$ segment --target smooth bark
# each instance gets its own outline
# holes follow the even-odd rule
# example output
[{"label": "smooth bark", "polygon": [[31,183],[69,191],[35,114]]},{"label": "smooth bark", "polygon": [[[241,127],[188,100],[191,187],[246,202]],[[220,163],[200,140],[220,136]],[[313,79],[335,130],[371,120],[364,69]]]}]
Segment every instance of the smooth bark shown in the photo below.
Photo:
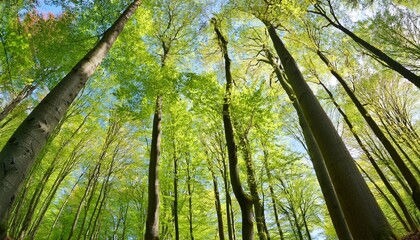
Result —
[{"label": "smooth bark", "polygon": [[401,157],[398,152],[379,127],[359,100],[341,76],[334,68],[330,62],[326,57],[321,51],[317,50],[317,54],[321,59],[327,66],[332,74],[340,83],[356,107],[375,135],[385,148],[390,155],[410,187],[412,192],[411,196],[418,209],[420,209],[420,185],[419,183],[411,171],[407,166],[404,161]]},{"label": "smooth bark", "polygon": [[354,129],[353,125],[348,117],[340,106],[336,101],[331,91],[320,81],[320,85],[322,86],[329,96],[331,100],[343,118],[350,130],[352,134],[370,162],[378,174],[385,186],[394,198],[401,209],[410,226],[411,230],[414,231],[418,228],[417,227],[409,212],[400,195],[399,194],[390,183],[383,172],[378,165],[359,136]]},{"label": "smooth bark", "polygon": [[8,215],[16,195],[35,159],[44,147],[51,133],[65,114],[69,106],[108,53],[113,44],[123,29],[130,16],[133,14],[140,4],[141,0],[135,0],[121,15],[118,19],[104,34],[102,38],[84,58],[80,60],[77,64],[51,91],[38,105],[21,124],[6,144],[0,154],[0,238],[5,238]]},{"label": "smooth bark", "polygon": [[278,80],[288,96],[299,118],[299,124],[302,130],[304,137],[308,153],[312,162],[323,196],[327,206],[328,211],[335,229],[338,237],[343,240],[348,239],[352,239],[352,237],[343,214],[338,198],[327,169],[324,160],[317,143],[310,129],[294,92],[290,86],[286,81],[286,76],[283,75],[279,65],[275,62],[273,54],[267,48],[266,52],[269,64],[273,67]]},{"label": "smooth bark", "polygon": [[269,23],[265,22],[270,36],[272,40],[277,53],[285,70],[285,73],[289,80],[292,88],[301,107],[305,118],[317,142],[322,154],[335,189],[352,236],[356,239],[396,239],[387,220],[374,198],[362,176],[358,170],[349,152],[334,126],[304,79],[294,59],[282,42],[273,26]]}]

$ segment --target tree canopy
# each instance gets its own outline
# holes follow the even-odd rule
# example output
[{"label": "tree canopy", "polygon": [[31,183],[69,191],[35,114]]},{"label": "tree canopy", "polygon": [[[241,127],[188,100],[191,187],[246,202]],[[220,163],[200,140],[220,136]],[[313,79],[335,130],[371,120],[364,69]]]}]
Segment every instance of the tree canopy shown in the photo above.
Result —
[{"label": "tree canopy", "polygon": [[420,213],[420,5],[416,0],[394,1],[282,0],[210,0],[106,1],[0,0],[0,192],[0,239],[261,239],[408,239],[419,235]]}]

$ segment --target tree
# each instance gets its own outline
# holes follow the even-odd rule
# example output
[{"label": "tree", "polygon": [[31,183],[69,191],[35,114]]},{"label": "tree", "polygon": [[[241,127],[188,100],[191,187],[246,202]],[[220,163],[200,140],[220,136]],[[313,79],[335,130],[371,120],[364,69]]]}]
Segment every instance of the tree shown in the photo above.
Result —
[{"label": "tree", "polygon": [[236,146],[234,134],[233,125],[230,114],[230,105],[233,83],[232,76],[230,70],[230,60],[227,48],[227,41],[220,31],[219,26],[219,22],[214,17],[212,20],[222,54],[225,61],[226,89],[223,104],[223,120],[225,131],[225,135],[228,152],[229,162],[230,178],[233,191],[241,208],[242,218],[242,239],[253,239],[254,235],[253,225],[254,217],[252,210],[253,203],[251,197],[247,195],[244,191],[239,177],[238,166],[237,146]]},{"label": "tree", "polygon": [[[322,153],[335,188],[340,190],[337,194],[349,227],[351,233],[354,238],[376,239],[379,237],[385,239],[391,239],[395,238],[385,217],[376,202],[359,172],[353,161],[354,161],[331,122],[308,86],[298,68],[296,63],[278,36],[274,26],[268,22],[264,22],[266,25],[274,46],[285,70],[285,72],[296,95],[305,117],[313,133]],[[338,155],[340,160],[336,161]]]},{"label": "tree", "polygon": [[402,75],[405,78],[415,85],[420,89],[420,77],[386,54],[382,51],[367,42],[359,37],[351,31],[345,27],[339,22],[337,17],[334,12],[330,0],[327,0],[328,5],[332,18],[328,16],[325,10],[320,3],[316,3],[314,6],[316,10],[310,12],[323,16],[327,20],[329,24],[338,29],[347,35],[351,38],[357,43],[370,52],[374,57],[376,59],[383,62],[386,66]]},{"label": "tree", "polygon": [[32,112],[19,127],[4,147],[0,154],[0,158],[3,168],[0,175],[0,206],[1,236],[3,237],[6,232],[5,227],[10,209],[17,191],[34,160],[45,144],[49,136],[74,99],[98,66],[109,50],[123,28],[128,19],[134,12],[141,2],[139,1],[134,1],[119,18],[110,29],[106,31],[102,39],[95,46],[49,94]]}]

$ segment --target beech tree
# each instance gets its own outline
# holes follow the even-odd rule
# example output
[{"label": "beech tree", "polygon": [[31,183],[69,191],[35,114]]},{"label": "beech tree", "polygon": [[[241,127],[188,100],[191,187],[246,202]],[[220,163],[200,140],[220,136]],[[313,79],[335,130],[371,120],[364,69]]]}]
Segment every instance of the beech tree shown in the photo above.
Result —
[{"label": "beech tree", "polygon": [[418,207],[419,157],[419,88],[415,85],[419,75],[418,52],[419,7],[412,1],[309,1],[247,0],[211,1],[146,0],[136,1],[0,1],[0,147],[0,201],[1,239],[284,239],[411,239],[419,236],[420,212]]}]

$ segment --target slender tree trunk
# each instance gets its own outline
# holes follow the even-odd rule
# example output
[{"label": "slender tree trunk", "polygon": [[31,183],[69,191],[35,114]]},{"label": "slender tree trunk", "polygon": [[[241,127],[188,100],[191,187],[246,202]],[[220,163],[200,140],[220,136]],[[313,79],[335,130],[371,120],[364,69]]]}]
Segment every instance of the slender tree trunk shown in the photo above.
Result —
[{"label": "slender tree trunk", "polygon": [[175,228],[175,239],[178,240],[179,240],[179,230],[178,211],[178,166],[178,159],[176,155],[175,140],[173,140],[173,148],[174,154],[173,152],[174,168],[174,195],[173,212]]},{"label": "slender tree trunk", "polygon": [[135,0],[121,15],[115,23],[107,30],[102,38],[95,46],[60,82],[38,105],[21,124],[0,152],[0,239],[5,237],[7,224],[8,214],[20,186],[38,154],[44,147],[51,133],[57,125],[74,99],[104,58],[122,30],[129,17],[133,14],[140,4],[141,0]]},{"label": "slender tree trunk", "polygon": [[312,238],[310,234],[309,228],[306,220],[306,215],[304,213],[303,209],[300,207],[301,214],[305,229],[306,234],[308,238],[308,240],[312,240]]},{"label": "slender tree trunk", "polygon": [[250,149],[250,145],[247,137],[247,133],[245,133],[240,135],[240,149],[242,150],[246,166],[247,172],[247,178],[252,198],[255,214],[258,236],[260,240],[267,240],[267,233],[265,230],[265,226],[264,211],[260,197],[258,192],[255,171],[254,166],[252,160]]},{"label": "slender tree trunk", "polygon": [[0,122],[4,120],[8,115],[10,113],[25,99],[32,94],[33,91],[37,88],[38,84],[33,84],[28,85],[25,85],[24,87],[19,94],[12,99],[3,109],[0,113]]},{"label": "slender tree trunk", "polygon": [[159,95],[156,100],[156,105],[154,117],[153,122],[152,139],[150,156],[148,190],[148,210],[147,215],[145,235],[145,239],[152,240],[159,240],[159,186],[158,173],[160,157],[161,130],[162,106],[162,97],[163,96]]},{"label": "slender tree trunk", "polygon": [[358,164],[359,168],[366,176],[375,187],[381,195],[385,200],[392,210],[396,216],[397,218],[406,230],[407,231],[408,231],[409,233],[410,229],[406,222],[405,222],[400,214],[392,202],[380,188],[376,183],[362,167]]},{"label": "slender tree trunk", "polygon": [[316,140],[321,151],[335,189],[352,236],[356,239],[396,239],[387,220],[374,198],[362,176],[355,165],[354,161],[331,121],[328,117],[304,79],[294,59],[288,51],[279,37],[274,27],[265,21],[270,36],[284,68],[287,76],[296,95],[306,120]]},{"label": "slender tree trunk", "polygon": [[245,240],[249,240],[254,239],[254,231],[253,226],[254,218],[252,210],[253,203],[251,198],[244,192],[239,175],[237,151],[237,147],[235,142],[233,126],[230,114],[230,108],[231,94],[233,83],[230,67],[231,62],[227,50],[227,41],[221,33],[217,25],[217,20],[212,19],[217,37],[225,62],[226,88],[223,105],[223,121],[228,152],[230,176],[233,191],[240,206],[242,215],[242,238]]},{"label": "slender tree trunk", "polygon": [[403,212],[410,226],[412,231],[417,230],[417,227],[408,210],[402,199],[397,191],[393,187],[387,179],[385,175],[376,162],[362,141],[359,136],[355,131],[353,125],[350,120],[340,106],[336,101],[331,91],[318,79],[320,84],[324,89],[327,93],[346,123],[359,145],[376,171],[384,184],[388,190],[394,198],[399,206]]},{"label": "slender tree trunk", "polygon": [[81,180],[85,173],[84,171],[79,177],[75,184],[73,186],[65,200],[61,206],[59,211],[55,218],[55,219],[50,229],[49,233],[47,237],[47,239],[50,239],[51,233],[53,233],[56,225],[63,211],[69,200],[72,193]]},{"label": "slender tree trunk", "polygon": [[[410,157],[400,145],[399,142],[395,139],[386,125],[380,117],[380,122],[382,123],[383,127],[388,134],[391,139],[400,151],[404,156],[410,165],[412,169],[416,172],[417,176],[420,176],[420,170]],[[406,144],[413,150],[414,150],[411,145],[412,144]],[[420,159],[420,155],[417,154],[416,151],[412,151],[417,155]],[[402,135],[404,135],[404,133],[399,134]],[[406,140],[404,139],[403,139],[404,141]],[[407,143],[409,142],[407,141],[406,141]]]},{"label": "slender tree trunk", "polygon": [[317,53],[321,60],[329,67],[330,71],[343,87],[348,95],[351,99],[375,135],[383,145],[390,155],[410,187],[412,191],[411,195],[416,206],[420,211],[420,185],[419,183],[396,150],[392,144],[385,135],[364,107],[363,105],[357,98],[353,92],[344,80],[333,67],[332,65],[326,57],[322,52],[318,50]]},{"label": "slender tree trunk", "polygon": [[285,240],[283,231],[282,230],[280,220],[278,213],[276,199],[275,193],[271,183],[272,176],[271,178],[271,173],[268,166],[268,151],[269,150],[265,149],[265,145],[266,144],[262,143],[264,150],[263,148],[264,158],[264,168],[265,168],[269,186],[270,196],[272,201],[274,214],[277,227],[279,234],[281,240]]},{"label": "slender tree trunk", "polygon": [[232,203],[230,195],[229,184],[229,183],[226,164],[225,158],[222,158],[222,162],[223,168],[222,172],[224,187],[225,191],[226,205],[226,215],[227,219],[228,235],[229,240],[236,240],[235,233],[235,223],[233,218],[232,209]]},{"label": "slender tree trunk", "polygon": [[190,239],[193,240],[194,240],[193,229],[193,223],[192,204],[192,195],[191,170],[191,162],[190,164],[191,159],[187,159],[187,186],[188,200],[189,222],[189,227]]},{"label": "slender tree trunk", "polygon": [[[374,55],[376,60],[379,60],[386,64],[388,68],[392,69],[400,74],[419,88],[420,88],[420,76],[417,75],[403,66],[403,65],[392,58],[377,48],[359,37],[351,31],[339,23],[334,14],[331,4],[330,5],[330,9],[333,14],[335,21],[328,17],[324,10],[320,6],[316,4],[315,6],[319,12],[313,12],[323,16],[331,25],[340,30],[355,41],[357,43]],[[328,0],[329,4],[330,0]]]},{"label": "slender tree trunk", "polygon": [[218,188],[218,184],[216,176],[214,172],[211,168],[211,166],[209,166],[209,169],[211,173],[212,177],[214,194],[215,194],[215,205],[218,223],[218,228],[219,238],[220,240],[224,240],[225,238],[224,234],[223,217],[221,206],[220,195]]},{"label": "slender tree trunk", "polygon": [[93,188],[94,183],[96,180],[94,179],[96,175],[98,168],[100,169],[100,162],[98,162],[89,177],[87,185],[83,195],[81,199],[75,216],[73,220],[72,226],[70,230],[70,232],[67,239],[70,240],[71,240],[74,233],[77,227],[77,226],[82,209],[85,205],[85,201],[91,193]]},{"label": "slender tree trunk", "polygon": [[310,129],[294,92],[286,81],[279,67],[274,60],[273,54],[268,50],[266,50],[267,57],[270,65],[272,65],[276,75],[281,85],[287,94],[293,105],[298,116],[300,125],[304,136],[309,156],[311,160],[320,186],[332,221],[338,237],[343,240],[351,240],[352,238],[340,205],[338,198],[327,169],[324,160],[317,143]]}]

